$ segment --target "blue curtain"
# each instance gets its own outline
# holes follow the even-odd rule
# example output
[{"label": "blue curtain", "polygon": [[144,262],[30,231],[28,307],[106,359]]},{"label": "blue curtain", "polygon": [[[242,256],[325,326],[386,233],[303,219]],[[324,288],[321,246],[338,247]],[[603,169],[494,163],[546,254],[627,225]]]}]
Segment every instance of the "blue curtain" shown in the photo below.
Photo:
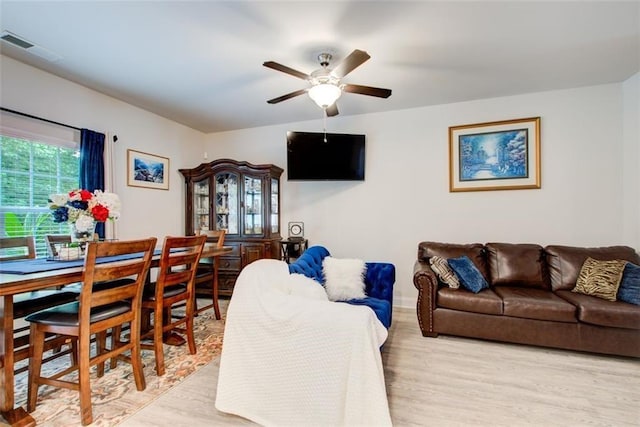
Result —
[{"label": "blue curtain", "polygon": [[[88,129],[81,129],[80,155],[79,170],[80,188],[85,189],[92,192],[96,190],[104,190],[104,147],[105,135]],[[102,239],[105,237],[105,232],[104,223],[97,223],[96,231]]]}]

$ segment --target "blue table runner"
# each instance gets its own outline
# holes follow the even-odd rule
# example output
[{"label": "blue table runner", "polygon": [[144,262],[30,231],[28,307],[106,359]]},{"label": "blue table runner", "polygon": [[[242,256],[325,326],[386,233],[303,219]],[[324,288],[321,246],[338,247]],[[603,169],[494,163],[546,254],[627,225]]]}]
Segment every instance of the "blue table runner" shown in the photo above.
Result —
[{"label": "blue table runner", "polygon": [[[0,273],[9,274],[15,274],[22,275],[41,272],[51,271],[69,268],[80,267],[84,266],[84,259],[80,259],[71,261],[63,261],[49,260],[45,258],[32,259],[0,262]],[[110,257],[103,257],[96,260],[98,264],[142,257],[142,253],[136,254],[132,254]],[[154,251],[154,255],[160,255],[162,251],[159,249]]]}]

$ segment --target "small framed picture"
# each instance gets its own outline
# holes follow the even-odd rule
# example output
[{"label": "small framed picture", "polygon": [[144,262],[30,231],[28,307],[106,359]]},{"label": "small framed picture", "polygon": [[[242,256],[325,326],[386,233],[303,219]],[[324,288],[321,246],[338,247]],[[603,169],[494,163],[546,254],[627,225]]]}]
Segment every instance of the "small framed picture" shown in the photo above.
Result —
[{"label": "small framed picture", "polygon": [[132,186],[156,189],[169,190],[169,158],[156,155],[128,149],[127,152],[127,182],[128,186]]},{"label": "small framed picture", "polygon": [[541,188],[540,169],[540,117],[455,126],[449,128],[449,156],[450,192],[498,190],[533,189]]}]

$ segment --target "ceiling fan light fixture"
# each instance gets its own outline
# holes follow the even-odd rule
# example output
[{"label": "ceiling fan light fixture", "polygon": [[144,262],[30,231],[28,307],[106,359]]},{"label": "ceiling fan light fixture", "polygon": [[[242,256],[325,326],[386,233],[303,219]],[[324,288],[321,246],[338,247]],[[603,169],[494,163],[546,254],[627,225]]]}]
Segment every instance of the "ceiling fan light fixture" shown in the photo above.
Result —
[{"label": "ceiling fan light fixture", "polygon": [[334,104],[339,97],[341,96],[342,92],[339,86],[329,83],[323,83],[312,86],[308,91],[308,96],[321,108],[325,109]]},{"label": "ceiling fan light fixture", "polygon": [[304,73],[273,61],[264,61],[263,66],[285,73],[308,82],[310,87],[292,92],[266,101],[270,104],[275,104],[306,93],[325,113],[325,117],[331,117],[338,114],[336,102],[341,96],[343,91],[345,92],[382,98],[388,98],[391,94],[391,90],[367,86],[341,83],[342,78],[371,58],[366,52],[356,49],[333,68],[329,68],[329,63],[333,56],[328,53],[321,53],[318,57],[321,67],[309,74]]}]

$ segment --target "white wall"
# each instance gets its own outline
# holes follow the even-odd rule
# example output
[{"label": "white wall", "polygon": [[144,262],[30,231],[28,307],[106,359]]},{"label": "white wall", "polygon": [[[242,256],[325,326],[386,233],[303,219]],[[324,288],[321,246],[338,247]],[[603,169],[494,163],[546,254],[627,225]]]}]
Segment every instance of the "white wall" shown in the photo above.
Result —
[{"label": "white wall", "polygon": [[[282,218],[284,225],[289,221],[304,221],[306,234],[312,244],[325,245],[334,256],[386,261],[396,264],[397,274],[395,297],[397,305],[414,306],[417,293],[412,283],[412,271],[419,241],[430,240],[465,243],[495,241],[579,245],[604,245],[625,243],[640,249],[638,210],[639,183],[636,170],[640,164],[637,152],[637,122],[634,146],[633,135],[623,136],[623,121],[623,106],[638,101],[638,95],[632,92],[633,81],[623,91],[622,83],[491,99],[351,117],[338,117],[328,120],[329,132],[366,133],[366,181],[358,182],[282,182]],[[542,186],[541,190],[495,191],[452,193],[448,191],[448,126],[528,117],[541,116]],[[210,158],[227,157],[258,163],[273,163],[286,168],[285,133],[289,130],[322,131],[321,120],[207,135],[205,145]],[[635,156],[624,161],[626,152],[635,150]]]},{"label": "white wall", "polygon": [[623,140],[624,144],[623,151],[623,192],[624,196],[623,213],[624,234],[627,243],[637,248],[640,244],[640,118],[640,72],[623,83],[624,120],[623,127]]},{"label": "white wall", "polygon": [[[393,262],[397,268],[396,304],[413,307],[417,295],[410,279],[419,241],[427,240],[458,242],[536,242],[542,244],[604,245],[626,243],[640,250],[640,167],[639,130],[640,78],[638,74],[623,83],[475,101],[360,116],[331,118],[327,121],[329,132],[367,133],[366,181],[362,182],[282,182],[282,221],[305,221],[305,233],[311,244],[326,245],[334,256]],[[287,130],[322,131],[321,120],[207,135],[0,55],[0,104],[5,107],[76,126],[119,135],[116,145],[116,191],[123,201],[123,215],[118,224],[118,238],[131,238],[184,233],[184,191],[179,168],[192,167],[204,161],[202,154],[207,151],[210,160],[225,157],[257,163],[273,163],[286,168],[285,134]],[[542,162],[542,190],[448,193],[448,126],[534,116],[541,116]],[[130,148],[171,158],[170,191],[143,189],[126,186],[126,150]]]},{"label": "white wall", "polygon": [[[117,135],[119,141],[114,145],[115,163],[115,192],[120,196],[122,204],[122,218],[116,223],[117,237],[122,239],[155,236],[161,241],[165,235],[184,234],[184,182],[177,169],[199,164],[204,134],[133,106],[4,56],[0,56],[0,104],[4,107],[74,126]],[[127,166],[126,162],[127,148],[168,157],[170,161],[169,191],[129,187],[126,182]]]}]

